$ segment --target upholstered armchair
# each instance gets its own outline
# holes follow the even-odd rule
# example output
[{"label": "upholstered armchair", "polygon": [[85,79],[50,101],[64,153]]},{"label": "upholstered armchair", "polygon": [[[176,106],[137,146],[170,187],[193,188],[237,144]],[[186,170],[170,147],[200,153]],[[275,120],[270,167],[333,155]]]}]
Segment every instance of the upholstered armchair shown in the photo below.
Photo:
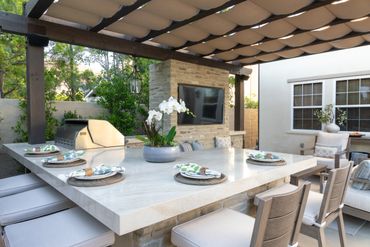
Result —
[{"label": "upholstered armchair", "polygon": [[314,146],[309,148],[302,148],[299,153],[302,155],[308,154],[312,154],[317,157],[317,165],[325,165],[329,169],[337,168],[345,166],[348,164],[349,151],[350,141],[348,133],[329,133],[320,131],[315,138]]}]

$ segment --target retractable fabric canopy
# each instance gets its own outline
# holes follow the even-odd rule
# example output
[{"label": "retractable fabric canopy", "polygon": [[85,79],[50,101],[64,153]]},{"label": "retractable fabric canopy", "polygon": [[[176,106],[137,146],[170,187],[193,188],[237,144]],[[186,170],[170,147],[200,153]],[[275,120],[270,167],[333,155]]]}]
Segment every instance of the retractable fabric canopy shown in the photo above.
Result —
[{"label": "retractable fabric canopy", "polygon": [[319,0],[215,0],[64,0],[36,0],[28,3],[26,9],[26,15],[30,17],[125,40],[193,56],[197,59],[206,59],[232,65],[241,66],[272,61],[289,58],[370,44],[370,0]]}]

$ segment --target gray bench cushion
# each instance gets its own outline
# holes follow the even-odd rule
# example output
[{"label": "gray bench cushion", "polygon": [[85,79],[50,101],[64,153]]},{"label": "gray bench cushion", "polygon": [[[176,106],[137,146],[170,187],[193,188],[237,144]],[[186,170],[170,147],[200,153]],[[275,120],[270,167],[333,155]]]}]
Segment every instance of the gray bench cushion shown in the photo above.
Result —
[{"label": "gray bench cushion", "polygon": [[100,247],[114,245],[114,233],[102,224],[89,215],[81,209],[76,207],[50,215],[17,224],[6,226],[4,230],[4,239],[6,247],[28,247],[32,246],[43,247],[67,247],[71,246],[76,247]]},{"label": "gray bench cushion", "polygon": [[352,181],[352,184],[351,184],[353,188],[361,190],[370,190],[370,160],[364,160],[354,170],[351,177]]},{"label": "gray bench cushion", "polygon": [[5,197],[0,198],[0,225],[3,226],[16,223],[46,215],[72,207],[74,204],[69,200],[50,186],[46,186],[16,194]]},{"label": "gray bench cushion", "polygon": [[45,185],[43,181],[33,174],[29,173],[30,174],[24,174],[6,178],[2,179],[0,179],[0,197],[2,197],[18,193],[36,188]]}]

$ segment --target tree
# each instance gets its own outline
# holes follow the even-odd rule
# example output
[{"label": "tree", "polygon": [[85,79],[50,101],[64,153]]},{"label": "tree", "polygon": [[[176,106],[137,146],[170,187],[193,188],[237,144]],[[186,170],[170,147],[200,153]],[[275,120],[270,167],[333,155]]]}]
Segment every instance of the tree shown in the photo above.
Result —
[{"label": "tree", "polygon": [[[25,88],[26,82],[25,47],[26,42],[25,38],[21,36],[5,33],[0,35],[0,98],[10,97],[15,98],[20,98],[24,97]],[[4,11],[16,14],[22,14],[22,8],[23,4],[27,0],[0,0],[0,8]]]}]

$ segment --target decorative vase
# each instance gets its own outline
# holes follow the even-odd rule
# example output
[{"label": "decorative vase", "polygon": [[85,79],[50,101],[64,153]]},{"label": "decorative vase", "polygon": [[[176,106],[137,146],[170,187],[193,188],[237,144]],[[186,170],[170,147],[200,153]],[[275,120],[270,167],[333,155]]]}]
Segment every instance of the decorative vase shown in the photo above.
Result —
[{"label": "decorative vase", "polygon": [[144,146],[143,152],[143,156],[146,161],[156,163],[162,163],[175,161],[179,156],[180,152],[178,144],[177,146],[169,147],[158,147]]},{"label": "decorative vase", "polygon": [[340,131],[340,127],[334,123],[329,123],[331,124],[326,125],[326,131],[330,133],[336,133]]}]

